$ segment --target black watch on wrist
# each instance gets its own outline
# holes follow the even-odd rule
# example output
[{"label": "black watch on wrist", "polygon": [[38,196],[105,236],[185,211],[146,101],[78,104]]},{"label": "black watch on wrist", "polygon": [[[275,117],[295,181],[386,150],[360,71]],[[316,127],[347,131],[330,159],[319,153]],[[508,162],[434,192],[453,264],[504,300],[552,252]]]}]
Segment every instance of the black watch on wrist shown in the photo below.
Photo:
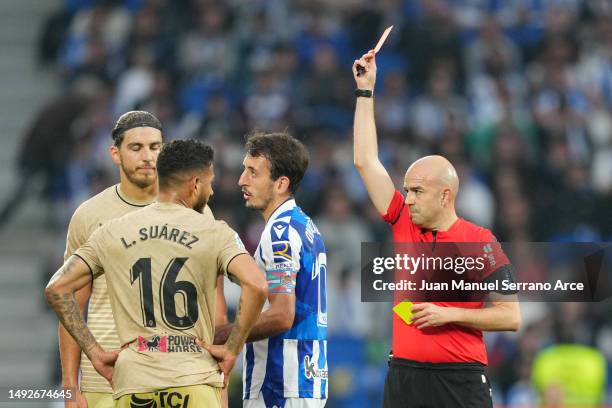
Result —
[{"label": "black watch on wrist", "polygon": [[360,89],[355,89],[355,91],[354,92],[356,97],[363,97],[372,98],[373,96],[373,92],[372,90]]}]

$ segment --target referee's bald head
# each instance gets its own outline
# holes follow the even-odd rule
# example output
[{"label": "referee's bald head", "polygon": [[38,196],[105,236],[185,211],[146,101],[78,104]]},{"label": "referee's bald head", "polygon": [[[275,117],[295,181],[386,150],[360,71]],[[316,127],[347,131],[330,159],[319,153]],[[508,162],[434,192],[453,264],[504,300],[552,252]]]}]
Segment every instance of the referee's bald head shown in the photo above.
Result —
[{"label": "referee's bald head", "polygon": [[435,184],[442,188],[449,188],[453,192],[453,196],[457,195],[459,188],[459,180],[455,167],[445,157],[438,155],[425,156],[415,161],[408,169],[405,177],[405,181],[412,180],[420,180]]}]

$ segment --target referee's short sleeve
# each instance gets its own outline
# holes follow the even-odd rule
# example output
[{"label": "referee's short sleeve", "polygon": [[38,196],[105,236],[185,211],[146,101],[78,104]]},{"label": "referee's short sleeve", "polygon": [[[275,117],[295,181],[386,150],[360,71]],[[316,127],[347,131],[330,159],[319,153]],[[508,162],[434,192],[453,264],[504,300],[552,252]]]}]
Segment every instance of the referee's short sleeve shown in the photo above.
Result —
[{"label": "referee's short sleeve", "polygon": [[395,224],[399,219],[405,204],[403,195],[397,190],[396,190],[387,210],[386,214],[382,215],[384,221],[390,224]]},{"label": "referee's short sleeve", "polygon": [[485,261],[485,267],[482,274],[483,278],[487,278],[496,271],[505,266],[511,264],[510,260],[504,252],[502,247],[493,234],[488,229],[483,229],[484,231],[480,240],[482,247],[482,251]]}]

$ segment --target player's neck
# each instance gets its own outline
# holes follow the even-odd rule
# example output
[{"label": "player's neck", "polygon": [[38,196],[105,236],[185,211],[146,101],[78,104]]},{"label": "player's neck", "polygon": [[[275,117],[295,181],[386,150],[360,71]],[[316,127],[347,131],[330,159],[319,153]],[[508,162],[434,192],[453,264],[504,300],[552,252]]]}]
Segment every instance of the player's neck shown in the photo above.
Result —
[{"label": "player's neck", "polygon": [[274,212],[282,205],[287,201],[293,198],[292,196],[281,196],[283,197],[278,197],[271,202],[270,203],[261,213],[264,219],[264,222],[267,223]]},{"label": "player's neck", "polygon": [[152,203],[157,198],[158,190],[157,183],[154,183],[150,186],[145,188],[141,188],[133,184],[126,181],[121,181],[118,187],[121,196],[127,201],[136,205],[144,205]]},{"label": "player's neck", "polygon": [[436,222],[434,226],[432,226],[431,230],[444,231],[448,231],[458,219],[458,217],[454,209],[445,214]]},{"label": "player's neck", "polygon": [[185,198],[184,195],[174,190],[169,189],[167,190],[159,190],[157,198],[158,203],[168,203],[181,205],[187,208],[193,208],[192,204],[190,200]]}]

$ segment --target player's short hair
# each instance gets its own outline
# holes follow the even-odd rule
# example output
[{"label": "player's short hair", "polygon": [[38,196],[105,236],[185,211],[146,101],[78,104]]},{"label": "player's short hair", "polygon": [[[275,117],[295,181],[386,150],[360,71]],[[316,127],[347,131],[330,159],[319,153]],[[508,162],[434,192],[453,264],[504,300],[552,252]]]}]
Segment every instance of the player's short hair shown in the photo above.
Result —
[{"label": "player's short hair", "polygon": [[159,183],[160,187],[166,187],[176,182],[179,176],[190,171],[200,171],[207,170],[213,164],[214,154],[212,147],[200,141],[190,139],[188,140],[175,140],[164,145],[160,152],[156,163]]},{"label": "player's short hair", "polygon": [[162,123],[152,114],[145,111],[130,111],[120,116],[115,124],[111,133],[115,146],[119,147],[123,140],[125,132],[130,129],[138,127],[151,127],[162,131]]},{"label": "player's short hair", "polygon": [[256,132],[248,135],[246,145],[247,154],[253,157],[264,156],[270,163],[272,180],[276,180],[282,176],[288,177],[290,181],[289,190],[292,195],[296,192],[302,180],[308,166],[309,158],[309,154],[305,146],[297,139],[285,132],[271,133]]}]

